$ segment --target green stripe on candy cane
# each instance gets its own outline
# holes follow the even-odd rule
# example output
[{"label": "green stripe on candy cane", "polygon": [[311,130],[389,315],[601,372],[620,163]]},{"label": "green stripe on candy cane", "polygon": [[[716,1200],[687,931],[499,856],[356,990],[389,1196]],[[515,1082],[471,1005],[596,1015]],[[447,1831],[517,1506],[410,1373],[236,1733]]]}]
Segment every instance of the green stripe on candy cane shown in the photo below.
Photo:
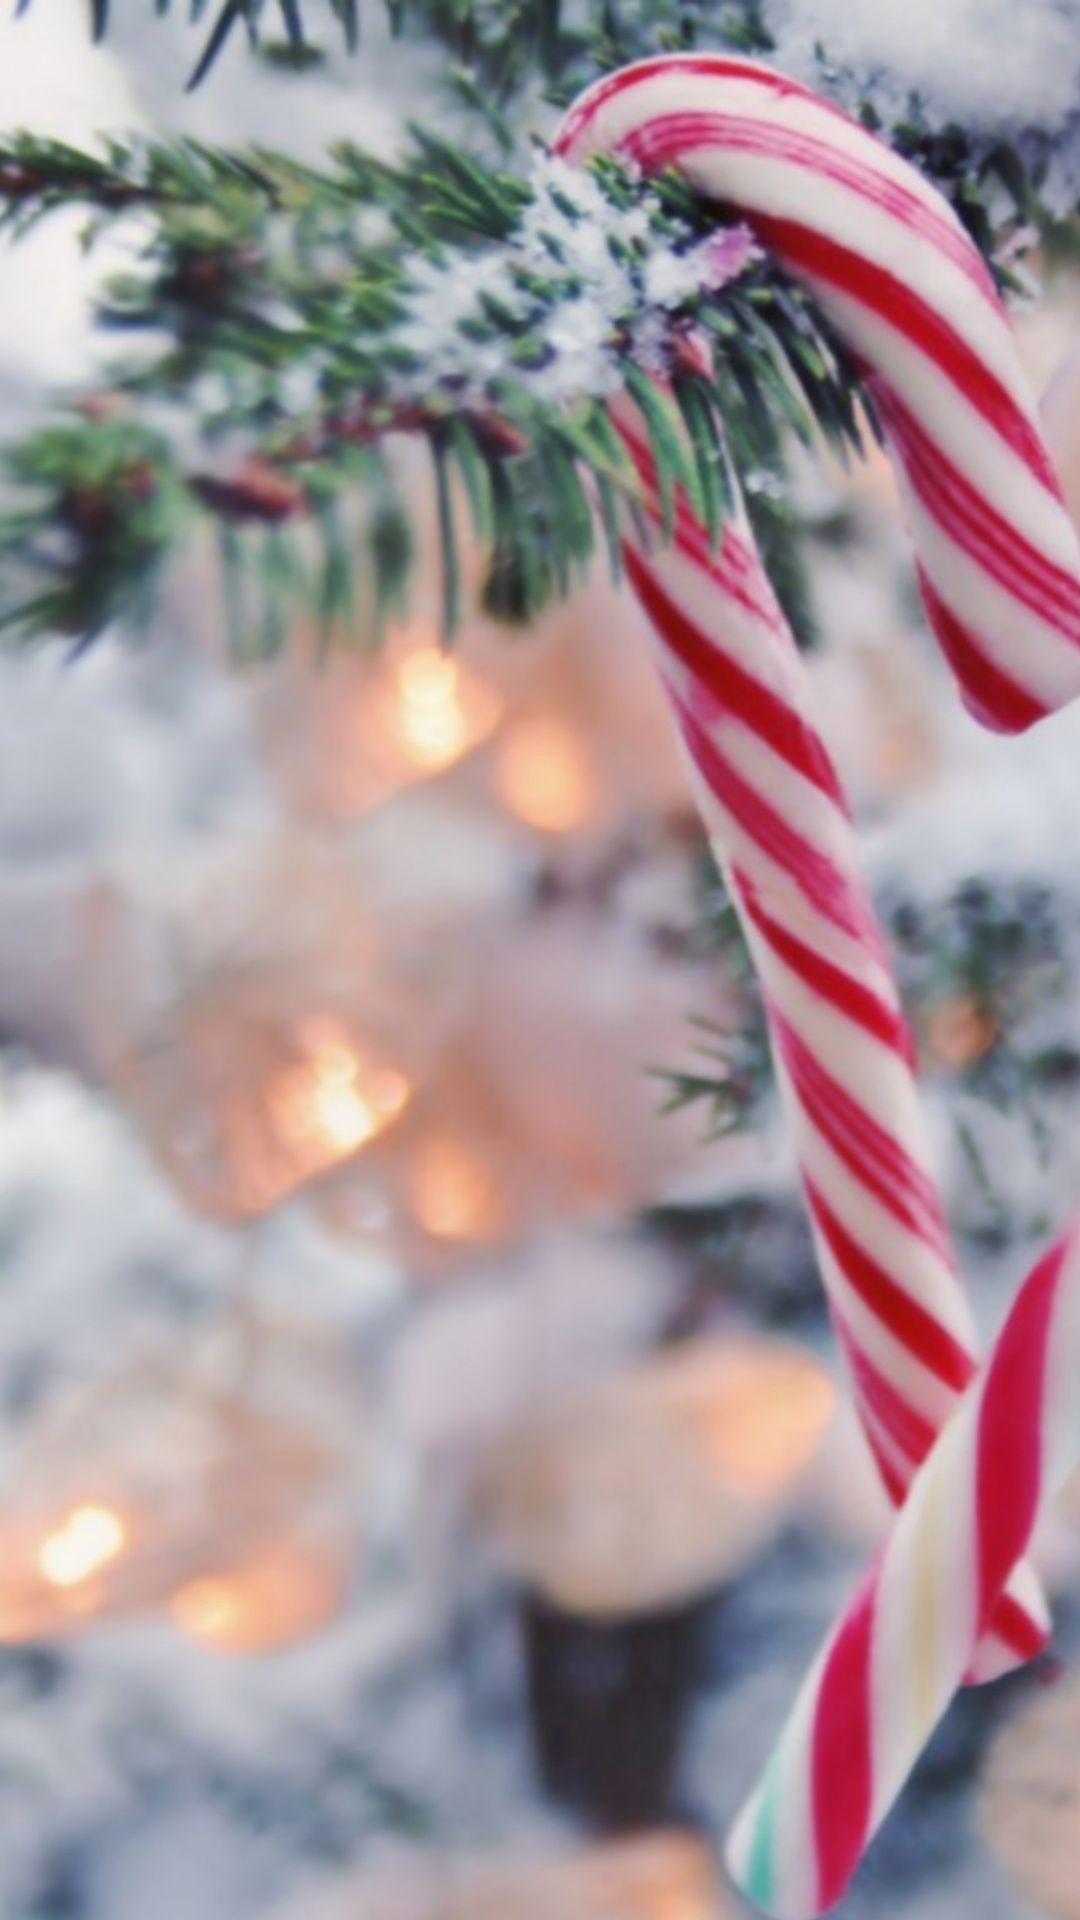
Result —
[{"label": "green stripe on candy cane", "polygon": [[[1075,1225],[1039,1262],[1018,1293],[994,1348],[915,1479],[887,1544],[814,1662],[762,1779],[731,1830],[726,1859],[736,1885],[778,1920],[812,1920],[839,1898],[957,1688],[1013,1570],[1027,1550],[1039,1513],[1080,1459],[1080,1225]],[[873,1758],[864,1816],[853,1821],[844,1786],[853,1736]],[[863,1681],[835,1656],[846,1637],[868,1625],[872,1652]],[[931,1641],[925,1640],[919,1626],[928,1616],[935,1623]],[[802,1805],[813,1809],[808,1833],[803,1830]]]}]

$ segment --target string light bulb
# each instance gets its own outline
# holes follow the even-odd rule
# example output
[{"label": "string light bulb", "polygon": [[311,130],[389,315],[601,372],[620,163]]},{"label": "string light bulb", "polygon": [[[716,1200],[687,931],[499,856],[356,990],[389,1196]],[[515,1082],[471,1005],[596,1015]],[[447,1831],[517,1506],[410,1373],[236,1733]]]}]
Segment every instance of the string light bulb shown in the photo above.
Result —
[{"label": "string light bulb", "polygon": [[294,1536],[270,1543],[267,1548],[239,1565],[208,1573],[182,1585],[172,1597],[169,1610],[174,1625],[190,1638],[223,1654],[254,1655],[275,1651],[308,1639],[338,1616],[347,1601],[350,1557],[342,1541]]},{"label": "string light bulb", "polygon": [[405,656],[397,667],[395,679],[398,696],[397,733],[406,752],[418,767],[436,771],[455,762],[469,741],[469,716],[463,695],[461,670],[456,662],[435,648],[422,648]]},{"label": "string light bulb", "polygon": [[525,716],[507,730],[497,752],[496,787],[499,797],[513,815],[527,825],[547,834],[564,835],[586,826],[595,817],[601,802],[600,783],[583,741],[571,726],[555,716],[533,715]]},{"label": "string light bulb", "polygon": [[480,1469],[477,1488],[479,1521],[504,1565],[529,1589],[568,1613],[613,1619],[682,1604],[731,1580],[779,1529],[833,1413],[836,1390],[813,1356],[785,1344],[749,1337],[689,1340],[568,1398],[551,1414],[525,1420]]},{"label": "string light bulb", "polygon": [[144,1136],[192,1208],[217,1220],[257,1217],[369,1146],[404,1113],[442,1040],[455,992],[456,959],[437,947],[421,914],[407,920],[382,909],[381,879],[360,873],[350,855],[304,836],[269,834],[249,847],[229,848],[192,887],[170,877],[162,900],[142,889],[104,888],[88,923],[89,966],[99,998],[101,1071],[133,1111]]},{"label": "string light bulb", "polygon": [[66,1589],[77,1587],[115,1560],[123,1550],[127,1539],[127,1529],[119,1514],[109,1506],[87,1502],[73,1508],[59,1526],[45,1536],[38,1551],[37,1564],[43,1579],[53,1588]]},{"label": "string light bulb", "polygon": [[402,791],[455,768],[489,738],[503,717],[505,699],[493,671],[442,647],[427,628],[396,634],[383,647],[360,654],[341,648],[313,675],[306,655],[278,666],[259,697],[260,729],[272,769],[295,811],[309,820],[343,820],[362,816]]},{"label": "string light bulb", "polygon": [[504,1211],[492,1172],[479,1151],[447,1134],[433,1133],[419,1142],[413,1154],[410,1181],[412,1209],[421,1228],[438,1240],[453,1242],[477,1242],[497,1237],[504,1224]]},{"label": "string light bulb", "polygon": [[309,1171],[322,1170],[368,1143],[404,1110],[412,1091],[407,1075],[393,1067],[365,1060],[343,1027],[331,1020],[315,1018],[303,1022],[297,1035],[302,1059],[279,1074],[268,1095],[273,1124],[280,1137],[303,1155]]}]

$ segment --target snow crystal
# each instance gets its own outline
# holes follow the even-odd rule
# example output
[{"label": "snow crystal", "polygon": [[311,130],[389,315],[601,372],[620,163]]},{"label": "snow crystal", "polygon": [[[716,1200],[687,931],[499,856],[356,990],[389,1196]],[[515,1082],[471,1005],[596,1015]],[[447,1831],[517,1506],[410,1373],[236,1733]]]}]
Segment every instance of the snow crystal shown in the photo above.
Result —
[{"label": "snow crystal", "polygon": [[1080,92],[1080,5],[1077,0],[933,0],[876,0],[873,5],[852,5],[850,0],[773,0],[767,17],[777,42],[776,64],[811,80],[820,76],[816,48],[823,47],[830,61],[878,79],[878,93],[884,76],[900,107],[909,93],[919,93],[933,114],[989,130],[1022,127],[1055,129],[1076,111]]},{"label": "snow crystal", "polygon": [[[626,208],[615,205],[595,177],[545,153],[535,160],[531,176],[533,195],[511,240],[468,261],[426,258],[411,266],[403,321],[394,340],[415,362],[415,372],[396,385],[408,396],[421,398],[439,384],[452,384],[459,397],[482,401],[494,380],[512,373],[548,402],[613,393],[622,382],[627,338],[639,363],[662,371],[672,314],[741,273],[757,255],[749,232],[740,226],[696,240],[691,228],[669,218],[659,224],[660,201],[648,192]],[[514,332],[523,338],[534,331],[542,342],[542,357],[527,371],[513,357]],[[505,326],[492,333],[489,318],[491,302],[497,304]],[[539,297],[528,282],[540,277],[547,291]]]}]

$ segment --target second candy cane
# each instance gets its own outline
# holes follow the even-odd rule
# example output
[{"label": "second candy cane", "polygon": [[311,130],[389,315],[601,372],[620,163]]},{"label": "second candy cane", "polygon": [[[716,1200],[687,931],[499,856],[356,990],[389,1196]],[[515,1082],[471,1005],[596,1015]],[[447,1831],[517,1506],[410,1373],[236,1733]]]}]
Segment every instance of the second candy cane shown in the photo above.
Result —
[{"label": "second candy cane", "polygon": [[814,1662],[759,1786],[737,1821],[727,1851],[732,1874],[753,1900],[784,1920],[812,1920],[842,1895],[861,1856],[955,1691],[997,1605],[1009,1571],[1026,1551],[1040,1510],[1077,1463],[1080,1445],[1080,1228],[1074,1226],[1039,1263],[1016,1298],[993,1352],[920,1471],[886,1546]]}]

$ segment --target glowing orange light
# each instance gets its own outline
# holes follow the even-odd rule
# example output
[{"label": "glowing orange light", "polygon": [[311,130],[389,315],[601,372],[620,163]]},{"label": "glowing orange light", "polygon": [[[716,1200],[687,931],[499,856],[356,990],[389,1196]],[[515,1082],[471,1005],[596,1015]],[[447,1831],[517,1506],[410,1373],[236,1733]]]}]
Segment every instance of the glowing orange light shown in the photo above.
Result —
[{"label": "glowing orange light", "polygon": [[103,1505],[85,1504],[73,1509],[61,1525],[44,1539],[37,1554],[38,1567],[43,1577],[50,1585],[61,1588],[74,1588],[117,1557],[124,1547],[127,1535],[123,1521],[114,1510]]},{"label": "glowing orange light", "polygon": [[223,1573],[191,1579],[174,1594],[169,1608],[175,1624],[192,1638],[226,1652],[238,1654],[266,1652],[305,1639],[333,1618],[345,1603],[348,1585],[348,1557],[321,1544],[293,1539],[274,1544],[249,1562]]},{"label": "glowing orange light", "polygon": [[461,1875],[449,1902],[423,1907],[425,1920],[447,1920],[544,1920],[553,1915],[595,1920],[701,1920],[731,1920],[730,1909],[720,1892],[714,1868],[702,1843],[687,1836],[659,1832],[623,1841],[595,1842],[559,1858],[532,1857],[502,1867],[482,1868]]},{"label": "glowing orange light", "polygon": [[585,824],[596,810],[599,798],[597,777],[581,741],[569,726],[555,719],[538,716],[521,720],[505,737],[498,759],[497,778],[498,793],[510,811],[528,825],[549,833],[567,833]]},{"label": "glowing orange light", "polygon": [[360,726],[366,738],[372,711],[381,709],[381,722],[410,766],[424,775],[448,768],[489,734],[500,715],[502,703],[492,687],[472,669],[434,646],[415,648],[403,654],[392,668],[376,710],[369,704]]},{"label": "glowing orange light", "polygon": [[498,1232],[502,1221],[502,1211],[489,1169],[479,1155],[452,1138],[434,1136],[422,1143],[415,1156],[411,1180],[413,1206],[420,1225],[434,1237],[452,1241],[479,1240]]},{"label": "glowing orange light", "polygon": [[393,1067],[368,1064],[351,1044],[348,1034],[331,1020],[311,1019],[300,1029],[299,1040],[305,1059],[278,1076],[270,1095],[270,1108],[278,1135],[299,1149],[308,1148],[329,1163],[352,1152],[369,1141],[404,1109],[412,1089],[405,1075]]},{"label": "glowing orange light", "polygon": [[836,1396],[830,1379],[811,1362],[771,1355],[757,1359],[748,1356],[744,1364],[718,1380],[715,1396],[699,1413],[701,1437],[713,1465],[725,1481],[741,1490],[764,1496],[780,1494],[809,1460],[831,1414]]},{"label": "glowing orange light", "polygon": [[400,664],[397,674],[399,700],[398,729],[403,745],[415,764],[425,769],[436,769],[448,765],[464,751],[469,739],[469,723],[460,694],[458,669],[455,662],[431,648],[409,655]]}]

